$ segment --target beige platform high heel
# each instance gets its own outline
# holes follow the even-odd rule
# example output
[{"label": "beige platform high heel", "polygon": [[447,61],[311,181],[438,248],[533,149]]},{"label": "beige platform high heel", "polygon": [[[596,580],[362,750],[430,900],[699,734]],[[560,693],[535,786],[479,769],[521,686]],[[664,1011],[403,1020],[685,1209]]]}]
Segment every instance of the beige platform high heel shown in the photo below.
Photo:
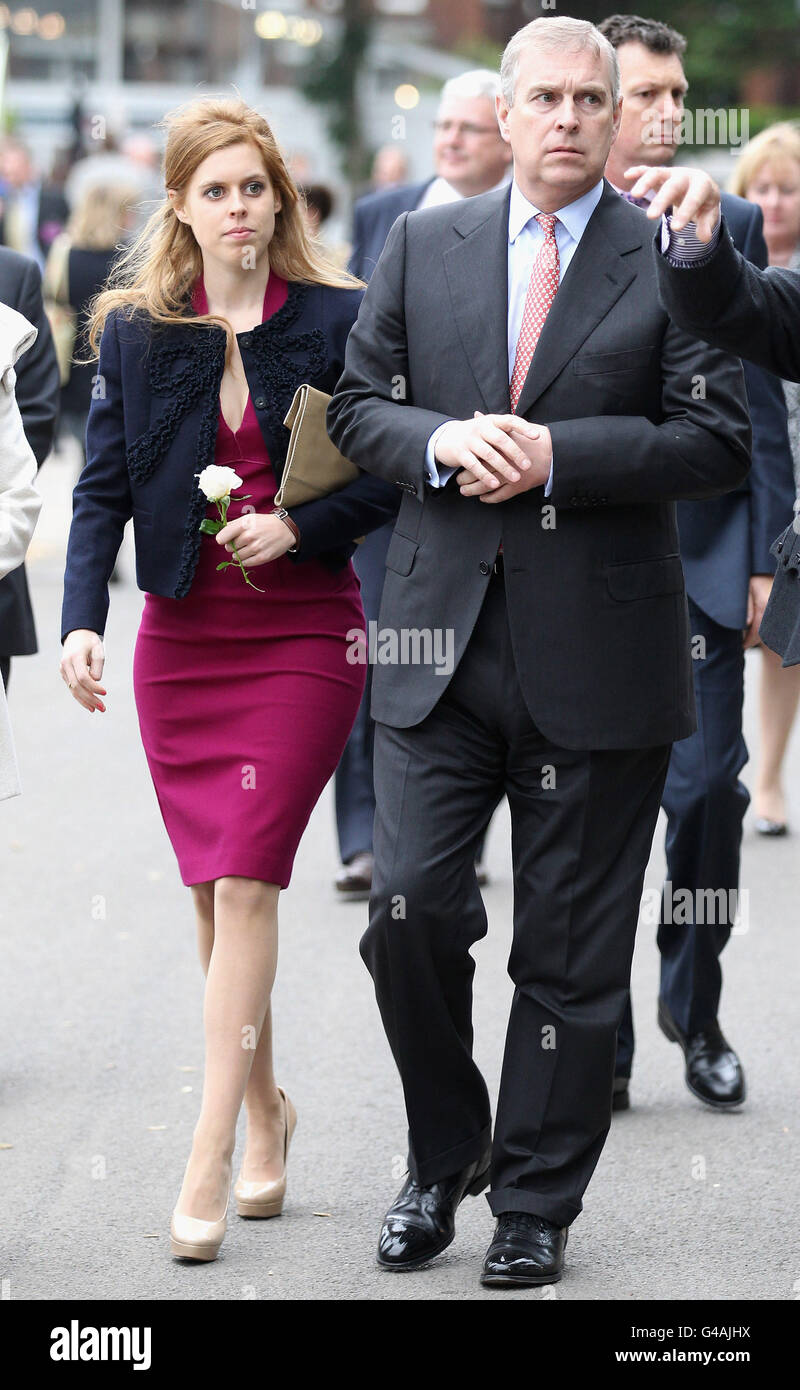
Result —
[{"label": "beige platform high heel", "polygon": [[277,1087],[283,1103],[285,1128],[283,1167],[283,1174],[279,1179],[264,1183],[244,1180],[240,1175],[234,1186],[234,1194],[237,1204],[237,1211],[240,1216],[254,1218],[267,1218],[279,1215],[282,1211],[286,1188],[286,1167],[290,1142],[297,1122],[297,1115],[293,1104],[281,1087]]},{"label": "beige platform high heel", "polygon": [[[172,1214],[170,1224],[171,1252],[175,1257],[204,1261],[210,1261],[216,1259],[226,1231],[228,1199],[221,1219],[213,1220],[191,1217],[181,1213],[175,1208]],[[230,1183],[230,1167],[227,1174]]]},{"label": "beige platform high heel", "polygon": [[177,1257],[203,1261],[210,1261],[216,1259],[226,1231],[227,1213],[220,1219],[215,1221],[208,1221],[183,1215],[175,1210],[172,1214],[170,1225],[171,1253]]}]

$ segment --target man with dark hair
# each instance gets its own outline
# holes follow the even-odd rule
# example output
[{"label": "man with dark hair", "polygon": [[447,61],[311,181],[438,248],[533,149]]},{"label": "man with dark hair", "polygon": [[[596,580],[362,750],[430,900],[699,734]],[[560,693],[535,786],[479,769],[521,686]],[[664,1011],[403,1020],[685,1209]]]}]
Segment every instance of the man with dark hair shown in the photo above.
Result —
[{"label": "man with dark hair", "polygon": [[[739,488],[718,498],[677,502],[677,515],[693,642],[693,671],[699,718],[697,732],[673,747],[662,803],[667,816],[667,879],[658,934],[661,963],[658,1021],[667,1038],[680,1043],[686,1059],[686,1082],[692,1094],[714,1108],[732,1108],[745,1100],[745,1082],[741,1062],[720,1031],[717,1016],[722,983],[719,956],[730,935],[738,892],[742,822],[750,797],[738,776],[748,757],[742,731],[744,647],[754,645],[775,569],[769,546],[792,511],[794,488],[784,400],[778,378],[750,365],[745,374],[753,432],[752,472]],[[626,171],[632,164],[671,164],[681,138],[687,82],[682,62],[686,38],[665,24],[635,15],[614,15],[598,26],[615,48],[620,66],[623,110],[619,136],[610,153],[605,176],[628,199]],[[748,259],[763,268],[767,260],[760,209],[742,199],[724,194],[725,214],[737,245]],[[630,1000],[619,1031],[614,1105],[627,1109],[634,1040]],[[689,899],[694,906],[687,915],[682,908]]]},{"label": "man with dark hair", "polygon": [[619,49],[624,45],[635,43],[641,44],[651,52],[682,56],[685,52],[687,45],[686,38],[673,28],[659,21],[643,18],[637,15],[617,14],[604,19],[598,27],[619,54]]}]

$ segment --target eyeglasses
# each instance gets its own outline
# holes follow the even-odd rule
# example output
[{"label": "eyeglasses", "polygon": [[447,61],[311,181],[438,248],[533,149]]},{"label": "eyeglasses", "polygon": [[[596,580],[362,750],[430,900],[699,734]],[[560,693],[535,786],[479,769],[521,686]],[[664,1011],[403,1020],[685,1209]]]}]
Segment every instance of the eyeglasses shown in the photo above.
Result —
[{"label": "eyeglasses", "polygon": [[448,134],[452,133],[466,136],[486,134],[499,134],[499,126],[479,126],[464,122],[460,123],[449,121],[438,120],[433,123],[435,131],[439,134]]}]

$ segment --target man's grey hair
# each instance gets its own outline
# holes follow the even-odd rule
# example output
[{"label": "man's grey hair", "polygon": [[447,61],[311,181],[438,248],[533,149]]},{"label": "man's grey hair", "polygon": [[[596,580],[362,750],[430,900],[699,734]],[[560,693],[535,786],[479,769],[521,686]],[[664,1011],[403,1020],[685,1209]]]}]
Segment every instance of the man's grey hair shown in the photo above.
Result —
[{"label": "man's grey hair", "polygon": [[496,96],[501,95],[501,85],[500,76],[495,72],[485,69],[469,70],[450,79],[443,85],[440,95],[440,106],[450,99],[464,99],[485,98],[494,105]]},{"label": "man's grey hair", "polygon": [[503,53],[500,69],[500,81],[504,102],[510,107],[513,103],[521,55],[528,46],[534,45],[547,51],[566,51],[587,50],[606,59],[614,106],[618,104],[621,93],[619,62],[614,47],[596,26],[587,21],[570,17],[545,18],[540,17],[518,30],[510,39]]}]

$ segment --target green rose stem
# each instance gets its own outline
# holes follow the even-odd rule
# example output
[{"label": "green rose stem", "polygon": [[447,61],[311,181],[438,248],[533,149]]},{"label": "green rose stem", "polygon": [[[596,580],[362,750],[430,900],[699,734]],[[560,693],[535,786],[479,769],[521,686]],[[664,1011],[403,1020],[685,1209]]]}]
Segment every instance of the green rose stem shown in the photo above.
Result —
[{"label": "green rose stem", "polygon": [[[200,532],[209,535],[216,535],[227,523],[227,514],[231,499],[230,493],[215,502],[220,519],[216,520],[204,518],[199,527]],[[266,592],[251,580],[236,549],[235,542],[231,542],[235,559],[230,561],[220,563],[216,567],[218,572],[234,564],[238,564],[246,583],[261,593]],[[244,495],[236,500],[241,501],[247,500],[252,495]]]}]

